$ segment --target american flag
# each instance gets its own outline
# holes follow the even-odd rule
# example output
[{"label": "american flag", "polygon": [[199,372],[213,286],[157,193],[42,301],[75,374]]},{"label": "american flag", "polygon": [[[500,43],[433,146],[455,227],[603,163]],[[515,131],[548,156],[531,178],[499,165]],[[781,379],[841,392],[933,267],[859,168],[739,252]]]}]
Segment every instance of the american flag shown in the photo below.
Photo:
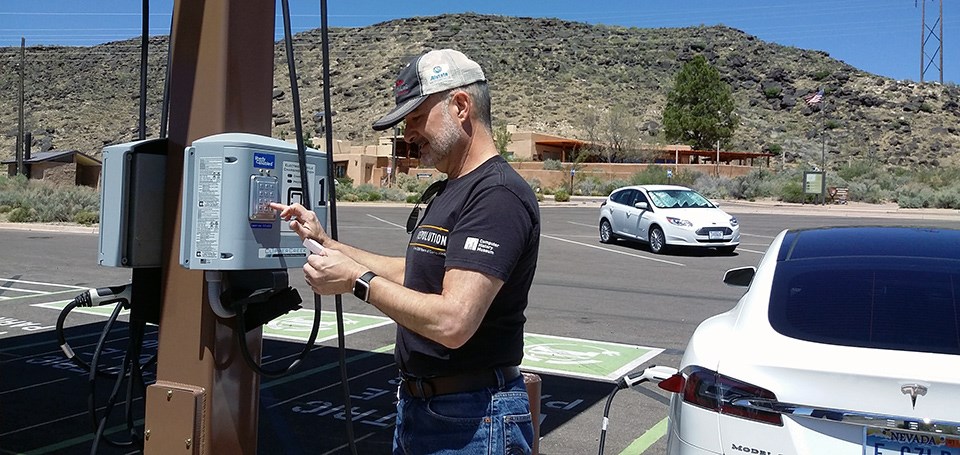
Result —
[{"label": "american flag", "polygon": [[823,89],[820,89],[817,93],[809,95],[804,99],[808,105],[813,105],[817,104],[822,100],[824,93]]}]

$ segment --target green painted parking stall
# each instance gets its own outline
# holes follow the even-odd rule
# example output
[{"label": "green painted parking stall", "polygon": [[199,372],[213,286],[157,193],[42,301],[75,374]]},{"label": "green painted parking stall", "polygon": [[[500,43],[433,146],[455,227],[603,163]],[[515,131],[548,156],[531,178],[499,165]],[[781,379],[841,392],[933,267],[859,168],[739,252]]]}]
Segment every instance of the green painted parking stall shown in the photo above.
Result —
[{"label": "green painted parking stall", "polygon": [[[397,377],[392,344],[366,349],[351,349],[349,339],[345,354],[351,397],[350,410],[343,399],[337,348],[317,346],[298,369],[285,377],[262,380],[260,393],[261,409],[258,433],[259,453],[308,453],[349,454],[344,426],[349,414],[361,453],[389,453],[395,416]],[[87,374],[68,361],[58,347],[52,330],[23,332],[22,336],[0,338],[0,356],[4,361],[4,371],[18,371],[17,375],[0,375],[0,396],[7,412],[31,416],[27,419],[0,421],[0,453],[43,453],[88,454],[92,442],[87,409]],[[579,434],[576,439],[592,439],[596,433],[593,422],[584,422],[582,416],[601,405],[610,391],[611,383],[663,352],[659,348],[532,333],[526,333],[523,370],[541,375],[541,436]],[[314,310],[302,309],[286,314],[264,325],[263,362],[284,361],[300,352],[313,324]],[[80,356],[88,361],[105,322],[88,323],[90,318],[80,317],[67,321],[67,338]],[[394,324],[383,316],[344,313],[343,318],[346,334],[356,334]],[[121,320],[114,325],[102,359],[110,365],[120,362],[126,347],[127,325]],[[335,312],[322,311],[318,342],[337,337]],[[114,309],[113,304],[100,307],[76,308],[74,312],[105,320]],[[61,311],[70,300],[60,300],[29,305],[42,311]],[[143,344],[145,357],[156,351],[156,327],[150,327]],[[127,430],[122,418],[117,416],[107,430],[115,438],[123,438]],[[642,447],[646,437],[654,441],[658,435],[647,434],[632,445],[631,450]],[[106,397],[112,383],[99,384],[98,397]],[[100,454],[130,453],[101,445]],[[154,379],[152,370],[144,373],[148,384]],[[29,412],[36,408],[57,410],[43,413]],[[142,427],[142,411],[135,416]],[[143,406],[138,398],[133,407]]]},{"label": "green painted parking stall", "polygon": [[[263,326],[263,335],[269,338],[299,341],[306,341],[309,337],[313,323],[315,311],[310,309],[300,309],[278,317]],[[344,313],[343,321],[346,335],[372,329],[394,323],[387,317],[348,313]],[[331,311],[321,311],[320,325],[316,342],[322,342],[335,339],[337,335],[336,313]],[[72,312],[108,317],[114,309],[113,304],[97,307],[77,307]],[[70,301],[62,301],[34,304],[33,306],[61,311]],[[122,310],[121,315],[129,314],[129,310]]]},{"label": "green painted parking stall", "polygon": [[530,371],[606,381],[614,381],[663,352],[661,348],[647,347],[592,340],[528,333],[524,337],[524,356],[522,368]]},{"label": "green painted parking stall", "polygon": [[[615,381],[661,353],[664,349],[602,341],[531,333],[525,333],[524,338],[524,357],[521,367],[526,371],[604,381]],[[300,309],[276,318],[263,326],[263,337],[296,341],[307,341],[313,324],[314,310]],[[392,320],[386,317],[351,313],[343,313],[345,336],[392,324]],[[337,338],[336,313],[322,310],[317,342],[322,342]],[[103,307],[77,308],[73,311],[107,317],[114,307],[108,305]],[[60,310],[70,301],[61,301],[33,305],[39,307]]]}]

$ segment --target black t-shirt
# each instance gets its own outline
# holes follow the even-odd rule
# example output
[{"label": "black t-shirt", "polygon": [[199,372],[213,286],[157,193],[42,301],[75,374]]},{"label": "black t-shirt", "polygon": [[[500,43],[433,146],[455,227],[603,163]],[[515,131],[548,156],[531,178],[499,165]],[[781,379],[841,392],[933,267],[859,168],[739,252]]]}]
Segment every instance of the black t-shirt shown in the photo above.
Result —
[{"label": "black t-shirt", "polygon": [[536,267],[540,234],[539,207],[534,193],[520,175],[502,157],[498,156],[488,160],[476,169],[461,177],[448,181],[444,190],[429,204],[420,223],[413,232],[407,249],[404,283],[406,287],[425,293],[440,294],[446,269],[452,267],[477,271],[503,280],[504,284],[496,296],[473,337],[458,349],[451,349],[398,325],[395,359],[403,372],[420,377],[441,376],[494,367],[519,365],[523,355],[523,338],[524,312]]}]

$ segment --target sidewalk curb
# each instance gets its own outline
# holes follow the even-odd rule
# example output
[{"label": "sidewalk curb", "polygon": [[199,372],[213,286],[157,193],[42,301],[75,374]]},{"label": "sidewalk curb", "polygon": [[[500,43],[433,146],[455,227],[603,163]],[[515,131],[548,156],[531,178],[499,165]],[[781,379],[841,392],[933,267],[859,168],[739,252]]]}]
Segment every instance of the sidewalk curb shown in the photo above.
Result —
[{"label": "sidewalk curb", "polygon": [[[883,218],[960,221],[960,210],[952,209],[914,209],[900,208],[894,204],[876,204],[854,203],[843,205],[821,205],[784,203],[779,201],[716,200],[721,209],[731,214],[774,214],[796,216],[823,216],[857,218]],[[87,226],[57,223],[22,223],[0,222],[0,230],[17,230],[41,232],[53,232],[83,234],[99,234],[99,225]],[[555,202],[551,195],[540,202],[540,208],[589,207],[599,209],[600,205],[607,198],[595,196],[573,196],[569,202]],[[415,204],[403,203],[382,203],[346,202],[337,205],[350,206],[372,205],[396,207],[411,207]]]}]

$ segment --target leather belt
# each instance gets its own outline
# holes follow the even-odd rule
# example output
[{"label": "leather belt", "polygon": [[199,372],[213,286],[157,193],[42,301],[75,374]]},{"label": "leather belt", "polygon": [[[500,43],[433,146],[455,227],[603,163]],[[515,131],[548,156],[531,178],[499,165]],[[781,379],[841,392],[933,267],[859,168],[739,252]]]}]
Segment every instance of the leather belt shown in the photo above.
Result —
[{"label": "leather belt", "polygon": [[521,373],[518,366],[511,366],[471,372],[457,375],[422,378],[406,376],[401,373],[401,388],[415,398],[427,399],[435,396],[473,391],[491,387],[498,387],[502,384],[498,380],[496,372],[500,370],[503,384],[515,380]]}]

